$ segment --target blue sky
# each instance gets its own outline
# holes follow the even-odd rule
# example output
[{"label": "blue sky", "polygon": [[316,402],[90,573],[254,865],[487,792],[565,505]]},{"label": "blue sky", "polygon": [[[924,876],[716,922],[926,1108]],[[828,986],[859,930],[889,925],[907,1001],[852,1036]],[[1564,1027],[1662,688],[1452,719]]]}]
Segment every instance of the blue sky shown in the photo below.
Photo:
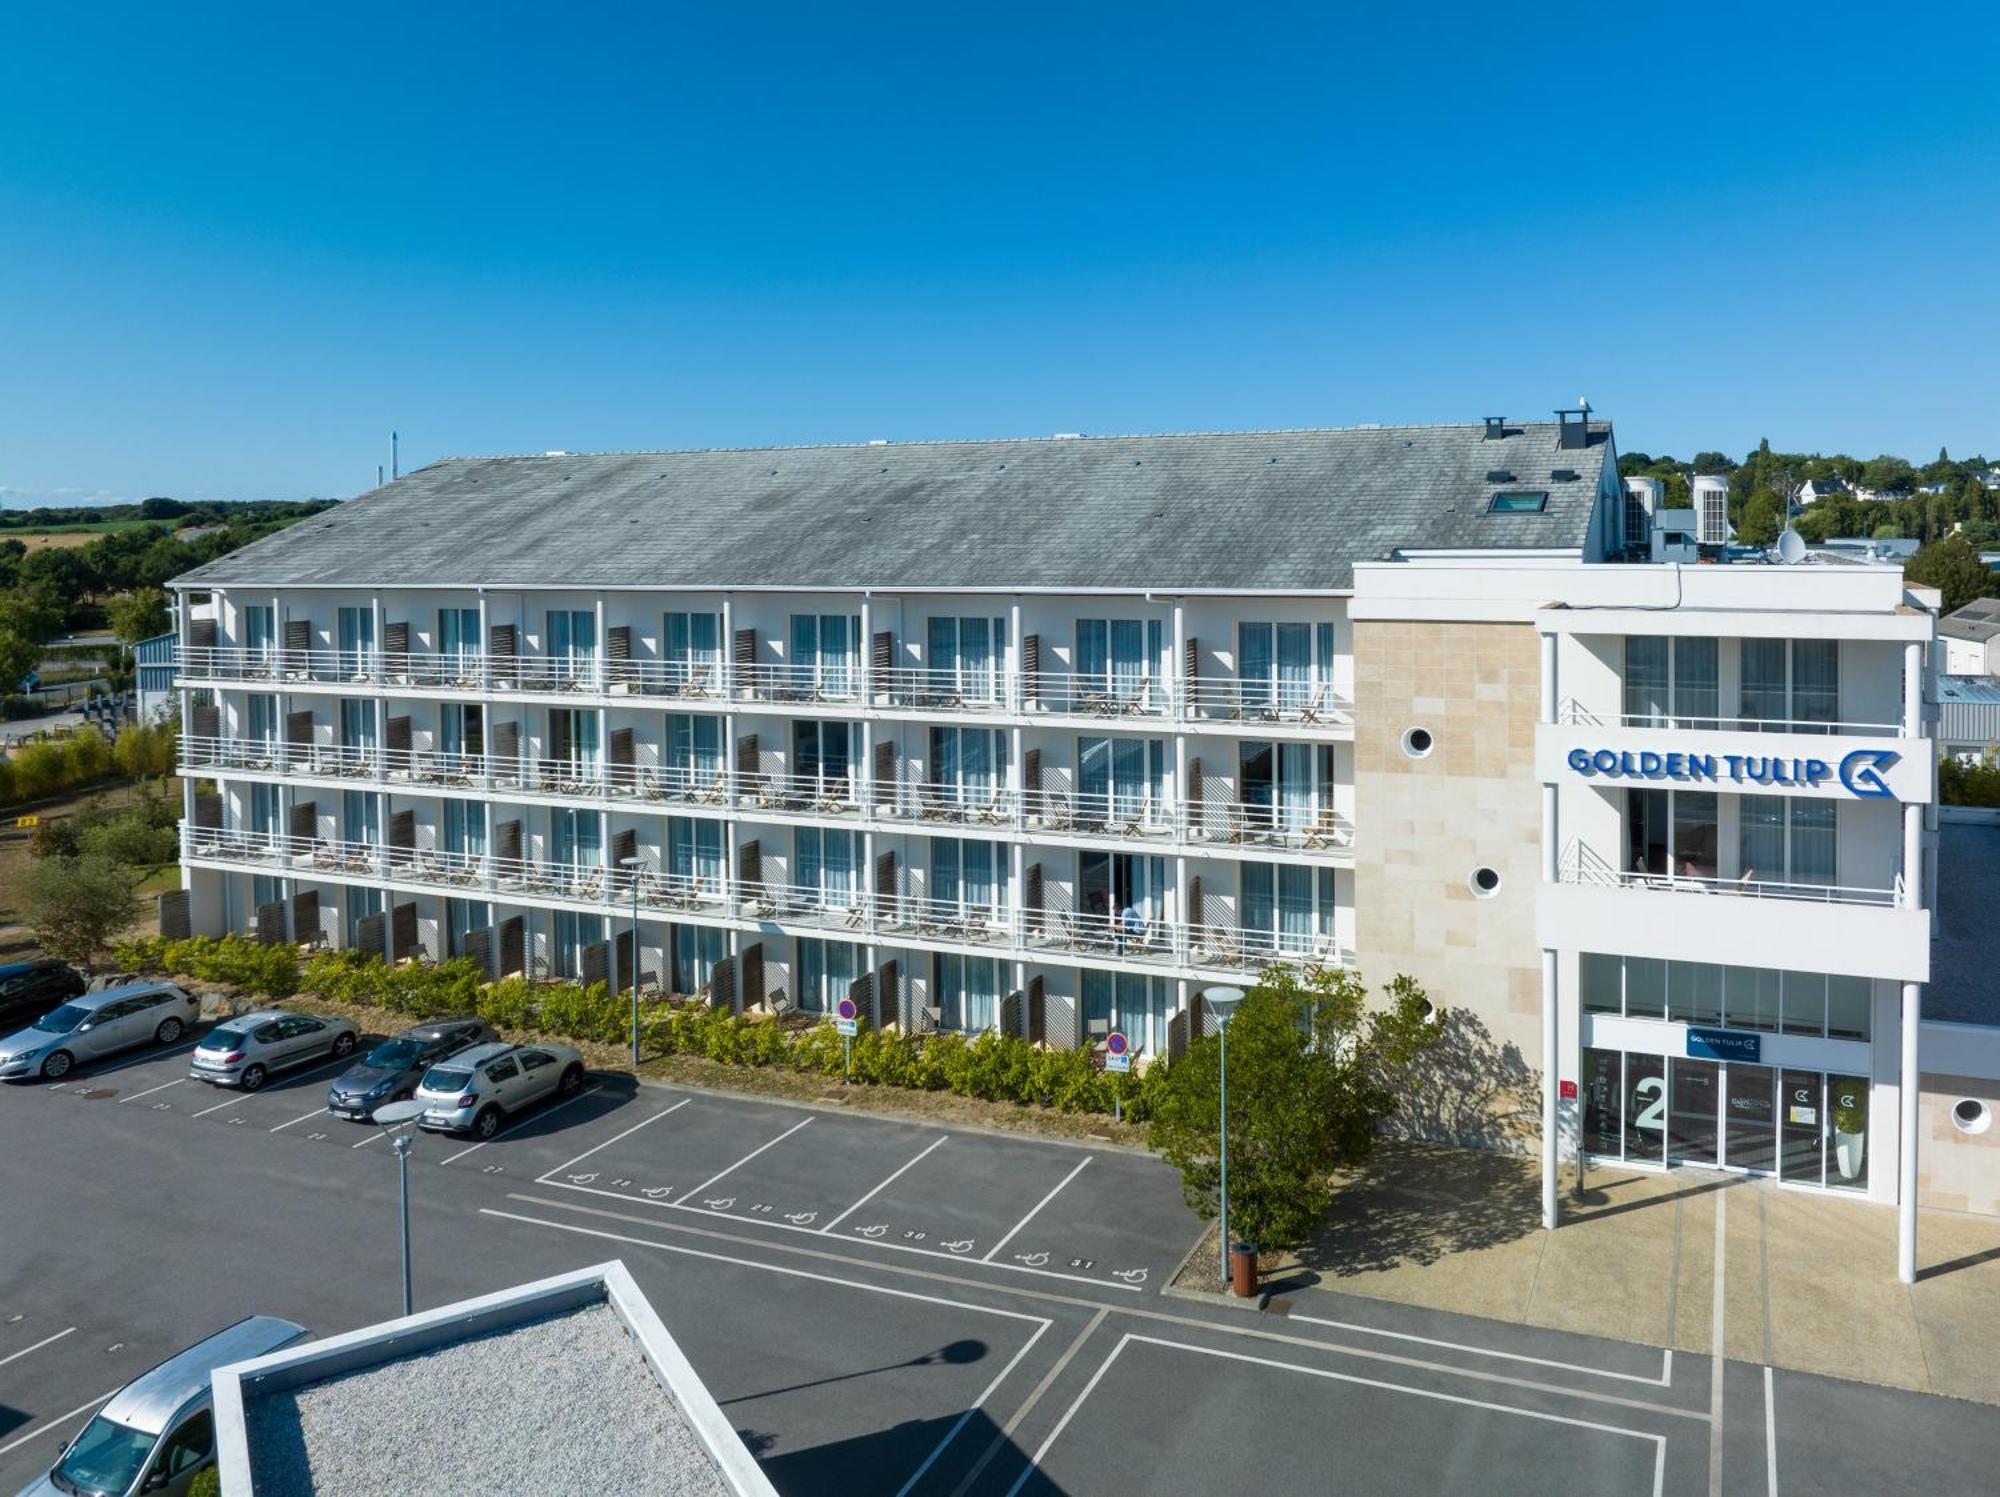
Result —
[{"label": "blue sky", "polygon": [[298,497],[364,490],[399,427],[406,469],[443,454],[1427,421],[1538,414],[1586,395],[1634,450],[1785,448],[2000,453],[1992,386],[1999,116],[1981,72],[2000,22],[1913,9],[1885,29],[1881,7],[1148,7],[264,5],[12,6],[0,20],[0,498],[11,505],[149,496]]}]

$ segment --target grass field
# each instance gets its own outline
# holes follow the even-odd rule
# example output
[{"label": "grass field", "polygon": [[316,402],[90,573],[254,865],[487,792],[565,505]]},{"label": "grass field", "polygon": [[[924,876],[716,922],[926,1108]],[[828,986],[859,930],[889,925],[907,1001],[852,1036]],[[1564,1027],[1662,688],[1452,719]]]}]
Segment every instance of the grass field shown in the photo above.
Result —
[{"label": "grass field", "polygon": [[[35,952],[33,936],[20,922],[19,894],[29,861],[27,830],[17,828],[13,822],[23,807],[11,807],[0,813],[0,961],[19,960]],[[89,787],[33,805],[33,811],[47,821],[73,814],[94,799],[102,799],[108,807],[116,808],[136,798],[137,786],[127,783]],[[131,933],[146,933],[156,927],[152,899],[163,890],[179,886],[178,864],[170,864],[152,872],[139,887],[143,909]],[[180,793],[180,780],[170,777],[162,783],[165,793],[176,798]]]},{"label": "grass field", "polygon": [[45,547],[79,547],[87,544],[99,535],[135,529],[160,522],[131,520],[67,524],[31,530],[0,527],[0,539],[20,539],[30,552]]}]

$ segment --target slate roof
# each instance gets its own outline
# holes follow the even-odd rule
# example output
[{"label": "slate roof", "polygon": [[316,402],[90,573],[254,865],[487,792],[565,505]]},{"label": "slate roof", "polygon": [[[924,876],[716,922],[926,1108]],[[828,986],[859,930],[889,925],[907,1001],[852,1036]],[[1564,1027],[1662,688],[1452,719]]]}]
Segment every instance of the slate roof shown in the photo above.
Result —
[{"label": "slate roof", "polygon": [[[1612,446],[1608,423],[1591,423],[1588,447],[1561,451],[1556,422],[1519,422],[1487,441],[1483,424],[446,459],[181,576],[178,586],[571,587],[1304,590],[1348,589],[1354,561],[1381,558],[1393,548],[1581,547]],[[1540,513],[1487,513],[1497,488],[1548,490]]]},{"label": "slate roof", "polygon": [[2000,599],[1978,599],[1943,617],[1938,623],[1939,633],[1958,639],[1982,643],[2000,632]]}]

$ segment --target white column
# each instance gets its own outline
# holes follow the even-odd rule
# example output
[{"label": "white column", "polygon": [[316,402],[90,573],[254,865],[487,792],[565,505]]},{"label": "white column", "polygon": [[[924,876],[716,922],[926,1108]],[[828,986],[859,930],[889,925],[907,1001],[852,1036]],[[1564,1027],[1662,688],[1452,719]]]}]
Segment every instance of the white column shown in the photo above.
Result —
[{"label": "white column", "polygon": [[1906,738],[1916,737],[1921,733],[1924,677],[1924,645],[1917,641],[1906,642],[1904,651],[1903,718],[1900,735]]},{"label": "white column", "polygon": [[1022,609],[1020,600],[1018,595],[1011,600],[1009,616],[1010,627],[1008,647],[1005,659],[1007,673],[1004,702],[1012,711],[1024,710],[1024,697],[1022,689]]},{"label": "white column", "polygon": [[872,596],[864,591],[859,604],[860,647],[859,678],[862,684],[861,702],[864,707],[873,706],[877,686],[873,674]]},{"label": "white column", "polygon": [[1541,667],[1540,722],[1553,725],[1557,719],[1559,705],[1557,671],[1558,637],[1552,633],[1543,633],[1541,637]]},{"label": "white column", "polygon": [[593,654],[593,686],[600,694],[606,690],[608,674],[607,667],[608,641],[603,593],[599,592],[595,599],[595,642]]},{"label": "white column", "polygon": [[1166,671],[1170,715],[1178,718],[1186,716],[1188,711],[1186,692],[1193,683],[1183,682],[1181,674],[1184,660],[1186,633],[1185,606],[1184,599],[1176,597],[1172,605],[1172,652]]},{"label": "white column", "polygon": [[1913,1284],[1916,1276],[1918,1146],[1920,1069],[1918,1051],[1922,984],[1905,982],[1902,986],[1902,1014],[1900,1063],[1898,1197],[1898,1276],[1901,1283]]},{"label": "white column", "polygon": [[1556,951],[1545,949],[1542,953],[1543,1023],[1542,1042],[1544,1064],[1542,1122],[1542,1165],[1541,1198],[1543,1228],[1552,1230],[1558,1225],[1558,1116],[1559,1038],[1557,992],[1558,971]]},{"label": "white column", "polygon": [[1902,866],[1903,902],[1906,908],[1918,909],[1923,906],[1925,893],[1923,843],[1924,808],[1918,803],[1904,803],[1903,808]]}]

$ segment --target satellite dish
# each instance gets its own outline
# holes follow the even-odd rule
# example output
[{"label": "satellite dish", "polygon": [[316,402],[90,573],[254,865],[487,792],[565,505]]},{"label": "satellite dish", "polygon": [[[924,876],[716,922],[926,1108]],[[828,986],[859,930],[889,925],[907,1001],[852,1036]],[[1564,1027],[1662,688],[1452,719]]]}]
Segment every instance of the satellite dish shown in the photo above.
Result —
[{"label": "satellite dish", "polygon": [[1781,534],[1777,542],[1777,553],[1781,562],[1786,565],[1796,565],[1805,560],[1807,553],[1806,544],[1795,529],[1787,527]]}]

